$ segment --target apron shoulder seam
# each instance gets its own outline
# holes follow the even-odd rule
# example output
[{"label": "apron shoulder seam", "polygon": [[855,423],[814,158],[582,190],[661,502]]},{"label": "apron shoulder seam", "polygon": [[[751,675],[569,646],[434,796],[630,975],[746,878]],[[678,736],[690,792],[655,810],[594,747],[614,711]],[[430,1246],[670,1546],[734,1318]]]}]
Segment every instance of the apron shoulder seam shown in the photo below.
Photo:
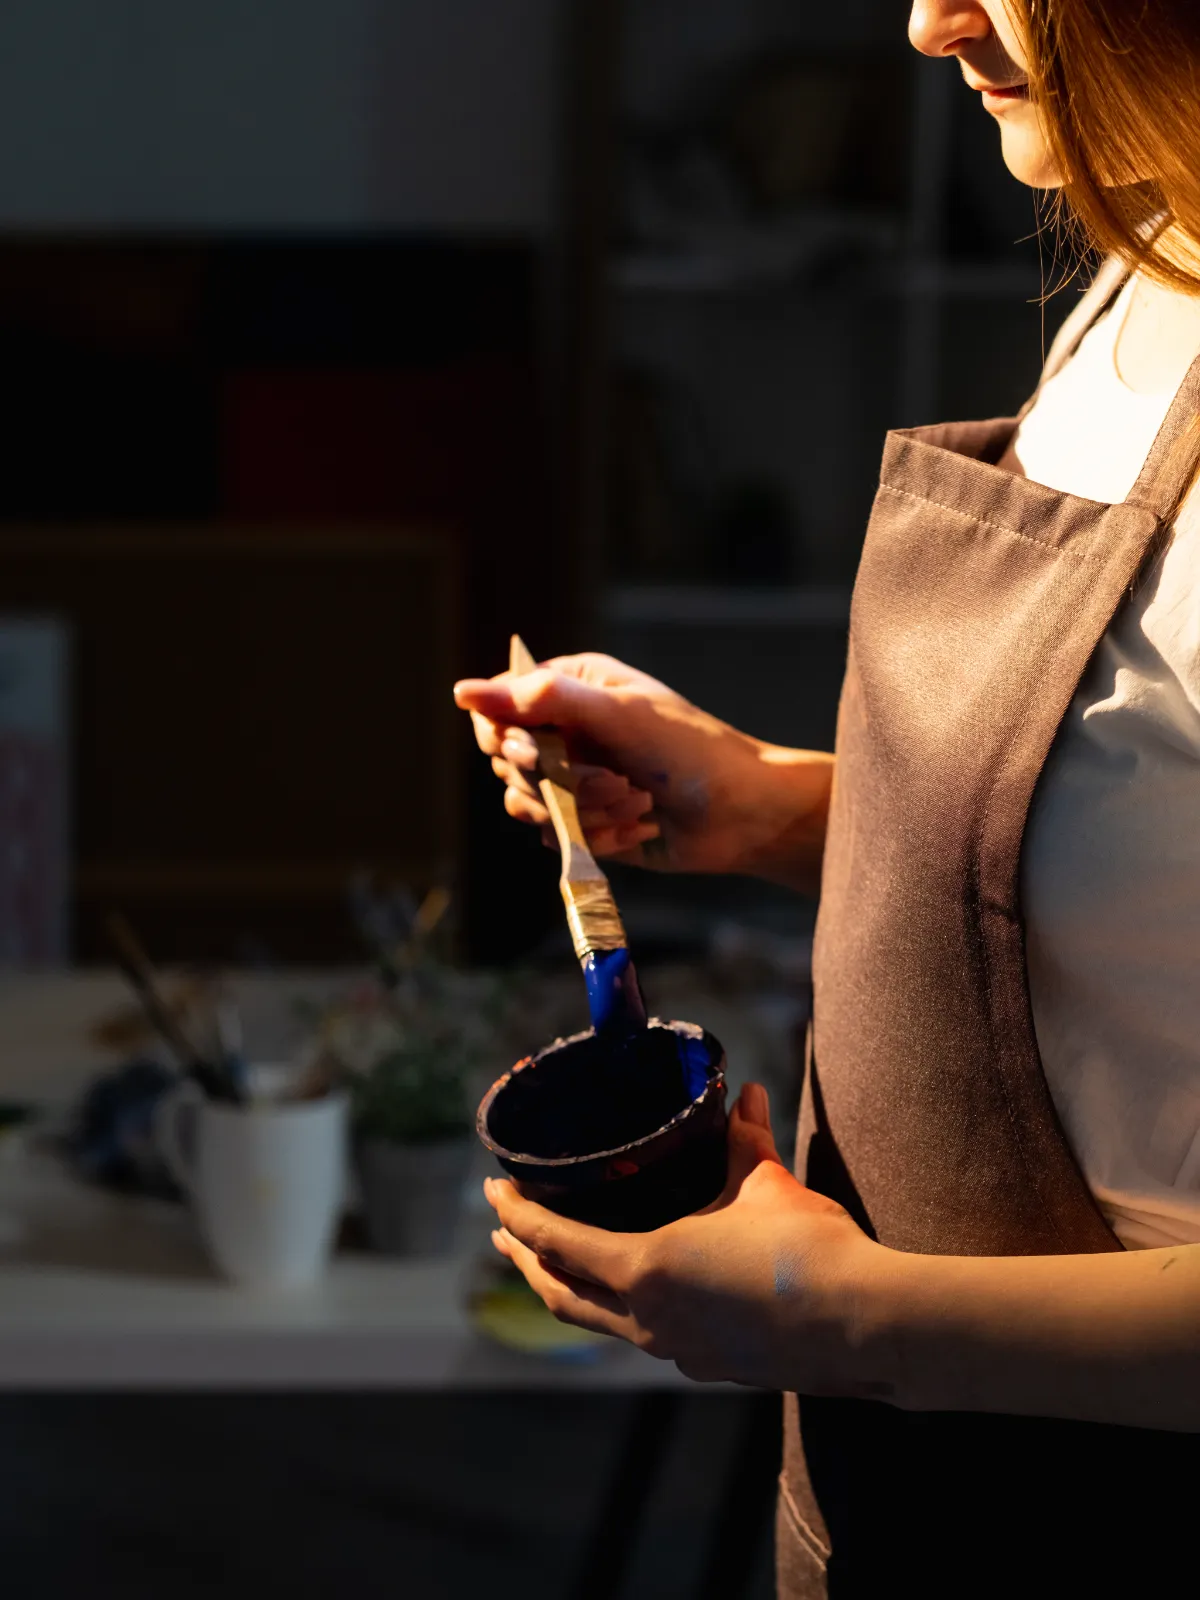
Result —
[{"label": "apron shoulder seam", "polygon": [[885,481],[880,484],[881,491],[921,504],[925,504],[946,512],[973,525],[993,529],[1029,544],[1051,555],[1063,556],[1075,562],[1097,564],[1096,557],[1053,545],[1003,523],[967,512],[928,496],[920,495],[897,487]]}]

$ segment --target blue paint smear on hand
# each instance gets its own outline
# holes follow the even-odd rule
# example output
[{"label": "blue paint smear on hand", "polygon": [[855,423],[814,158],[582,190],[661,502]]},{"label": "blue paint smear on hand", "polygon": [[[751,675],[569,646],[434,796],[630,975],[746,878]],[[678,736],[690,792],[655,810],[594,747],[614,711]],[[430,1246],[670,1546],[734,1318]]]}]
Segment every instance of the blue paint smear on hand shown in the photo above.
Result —
[{"label": "blue paint smear on hand", "polygon": [[774,1284],[776,1296],[782,1298],[792,1294],[800,1287],[802,1276],[801,1262],[796,1255],[788,1254],[777,1257],[774,1274]]},{"label": "blue paint smear on hand", "polygon": [[615,1040],[625,1038],[647,1027],[647,1014],[636,973],[627,949],[591,953],[585,959],[583,965],[592,1022],[597,1035]]}]

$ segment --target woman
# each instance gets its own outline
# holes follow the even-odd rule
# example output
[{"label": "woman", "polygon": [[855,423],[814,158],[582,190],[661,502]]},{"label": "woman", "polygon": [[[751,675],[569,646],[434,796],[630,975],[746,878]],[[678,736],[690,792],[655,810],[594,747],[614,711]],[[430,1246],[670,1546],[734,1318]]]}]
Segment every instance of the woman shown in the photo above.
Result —
[{"label": "woman", "polygon": [[822,892],[814,961],[814,1022],[794,1178],[777,1163],[764,1091],[750,1086],[734,1109],[729,1187],[719,1207],[644,1237],[605,1234],[552,1216],[492,1181],[498,1244],[559,1317],[631,1340],[694,1375],[798,1392],[788,1403],[778,1533],[780,1589],[787,1596],[1020,1593],[1157,1594],[1174,1575],[1200,1475],[1200,652],[1200,261],[1200,8],[1186,0],[917,0],[909,30],[918,50],[957,61],[998,123],[1008,166],[1034,187],[1057,188],[1096,243],[1116,252],[1055,347],[1039,392],[1021,420],[945,426],[892,435],[856,589],[835,759],[766,746],[730,730],[644,677],[602,657],[565,658],[527,677],[458,685],[515,816],[544,826],[525,727],[554,721],[593,756],[580,795],[598,853],[668,870],[749,871]]}]

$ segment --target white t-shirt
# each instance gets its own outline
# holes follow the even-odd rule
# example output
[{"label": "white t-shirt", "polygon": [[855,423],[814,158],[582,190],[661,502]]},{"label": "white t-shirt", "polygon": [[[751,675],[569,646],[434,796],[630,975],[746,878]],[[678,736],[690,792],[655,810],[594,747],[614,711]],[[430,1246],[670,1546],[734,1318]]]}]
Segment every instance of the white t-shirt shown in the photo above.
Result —
[{"label": "white t-shirt", "polygon": [[[1200,1242],[1200,496],[1194,495],[1179,519],[1174,540],[1104,635],[1074,698],[1037,790],[1026,833],[1021,874],[1030,984],[1037,1037],[1050,1089],[1072,1147],[1105,1217],[1128,1248]],[[1123,502],[1133,488],[1175,395],[1133,393],[1118,374],[1114,350],[1133,286],[1129,286],[1057,377],[1048,382],[1020,429],[1012,450],[1027,478],[1101,503]]]}]

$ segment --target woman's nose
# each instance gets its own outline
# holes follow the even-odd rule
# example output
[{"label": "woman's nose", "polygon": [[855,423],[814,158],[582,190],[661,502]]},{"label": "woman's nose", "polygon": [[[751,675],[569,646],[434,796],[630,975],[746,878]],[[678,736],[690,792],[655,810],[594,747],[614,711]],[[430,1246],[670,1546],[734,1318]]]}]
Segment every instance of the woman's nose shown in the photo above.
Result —
[{"label": "woman's nose", "polygon": [[931,57],[956,56],[964,47],[987,38],[991,31],[991,20],[978,0],[915,0],[910,16],[909,33],[910,42],[919,51]]}]

